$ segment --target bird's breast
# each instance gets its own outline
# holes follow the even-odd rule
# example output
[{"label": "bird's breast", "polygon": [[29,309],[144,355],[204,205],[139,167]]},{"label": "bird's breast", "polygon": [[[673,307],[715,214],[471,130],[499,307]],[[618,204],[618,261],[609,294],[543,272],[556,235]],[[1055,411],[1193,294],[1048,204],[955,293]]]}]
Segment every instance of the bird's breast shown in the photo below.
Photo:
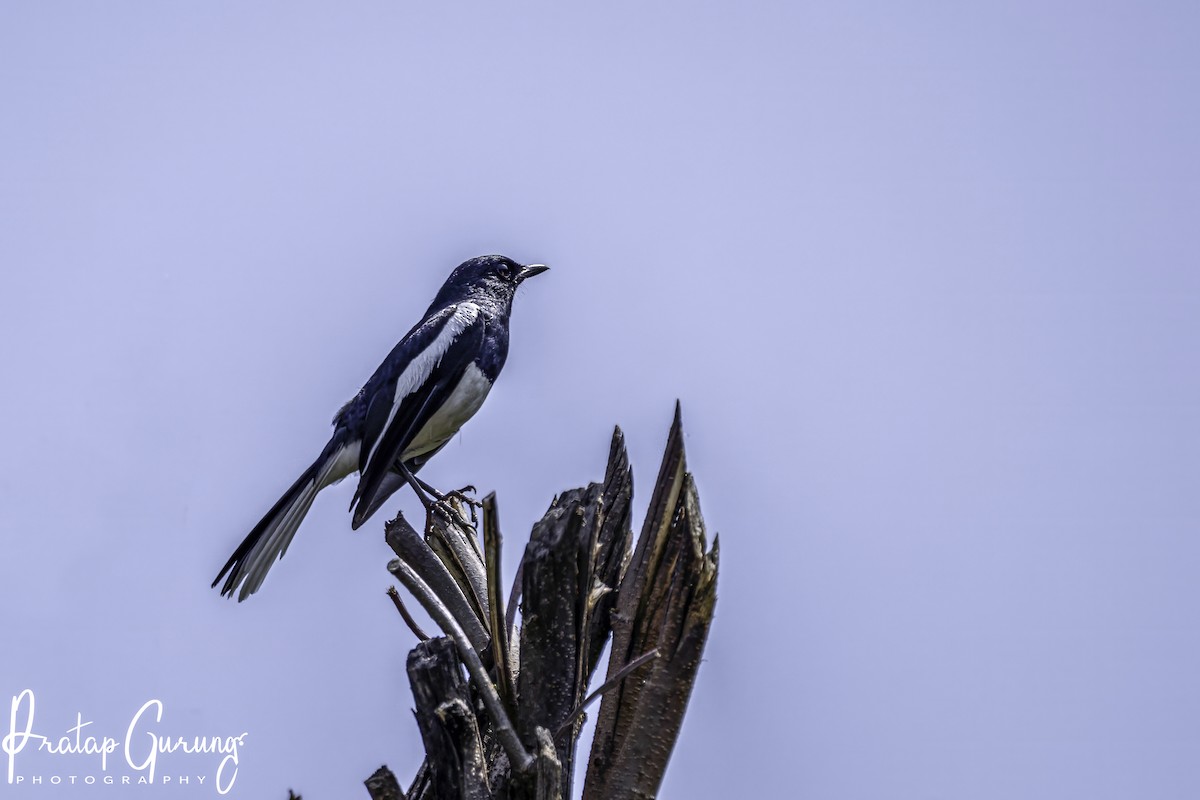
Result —
[{"label": "bird's breast", "polygon": [[475,363],[470,363],[447,399],[412,440],[401,456],[401,461],[407,461],[436,449],[457,433],[461,426],[479,410],[493,385]]}]

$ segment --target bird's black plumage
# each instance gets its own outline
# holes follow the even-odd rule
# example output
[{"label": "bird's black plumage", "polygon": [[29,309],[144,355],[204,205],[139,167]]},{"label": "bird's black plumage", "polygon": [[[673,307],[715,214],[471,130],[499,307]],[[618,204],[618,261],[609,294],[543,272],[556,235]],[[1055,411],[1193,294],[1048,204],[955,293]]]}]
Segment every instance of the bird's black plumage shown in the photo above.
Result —
[{"label": "bird's black plumage", "polygon": [[240,588],[239,601],[258,590],[271,564],[282,556],[319,490],[356,471],[362,474],[352,502],[352,527],[356,529],[394,492],[435,455],[480,406],[505,363],[508,347],[508,323],[516,287],[524,280],[547,269],[542,265],[523,266],[501,255],[473,258],[454,269],[420,322],[395,346],[354,398],[335,414],[333,435],[317,460],[309,467],[240,544],[213,583],[214,587],[224,579],[222,594],[231,595]]}]

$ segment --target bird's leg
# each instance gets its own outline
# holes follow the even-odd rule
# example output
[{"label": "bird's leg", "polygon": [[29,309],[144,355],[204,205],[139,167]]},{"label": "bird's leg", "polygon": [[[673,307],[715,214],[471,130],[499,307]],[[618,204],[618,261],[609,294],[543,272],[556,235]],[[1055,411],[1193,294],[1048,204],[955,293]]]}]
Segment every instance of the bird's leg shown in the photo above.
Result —
[{"label": "bird's leg", "polygon": [[411,487],[428,514],[436,507],[445,514],[446,510],[444,498],[430,486],[416,477],[403,463],[398,463],[394,466]]},{"label": "bird's leg", "polygon": [[471,518],[472,526],[478,528],[478,521],[477,510],[482,508],[482,502],[468,495],[473,494],[477,491],[474,486],[470,484],[459,489],[448,492],[444,497],[451,498],[458,500],[469,509]]},{"label": "bird's leg", "polygon": [[482,502],[469,495],[471,495],[477,492],[475,485],[468,485],[456,490],[451,491],[443,494],[426,482],[414,475],[413,477],[422,487],[427,492],[432,496],[443,501],[450,499],[457,499],[465,505],[474,508],[482,508]]}]

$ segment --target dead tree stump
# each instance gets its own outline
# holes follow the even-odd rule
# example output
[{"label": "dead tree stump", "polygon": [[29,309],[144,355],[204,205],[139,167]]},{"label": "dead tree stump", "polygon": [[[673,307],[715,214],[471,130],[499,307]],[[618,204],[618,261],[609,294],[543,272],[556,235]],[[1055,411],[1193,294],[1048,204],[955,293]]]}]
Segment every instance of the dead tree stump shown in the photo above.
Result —
[{"label": "dead tree stump", "polygon": [[[481,526],[458,505],[459,519],[431,513],[422,536],[400,515],[385,526],[386,539],[398,557],[387,566],[442,629],[443,636],[429,639],[410,618],[397,592],[390,595],[421,642],[410,652],[407,669],[426,757],[406,794],[386,766],[365,781],[371,800],[570,800],[577,744],[586,708],[597,696],[603,696],[582,793],[584,800],[652,799],[659,789],[690,696],[715,608],[718,546],[708,548],[696,488],[686,466],[679,404],[642,530],[634,548],[631,517],[632,473],[619,427],[613,434],[604,481],[561,493],[533,529],[506,605],[500,586],[500,530],[494,493],[483,500]],[[587,689],[609,637],[613,640],[604,683],[589,698]]]}]

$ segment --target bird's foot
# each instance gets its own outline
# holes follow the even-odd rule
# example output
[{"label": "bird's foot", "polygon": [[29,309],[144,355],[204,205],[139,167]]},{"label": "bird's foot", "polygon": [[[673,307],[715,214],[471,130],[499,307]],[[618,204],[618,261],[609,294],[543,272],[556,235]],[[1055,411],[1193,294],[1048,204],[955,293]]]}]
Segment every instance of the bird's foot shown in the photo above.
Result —
[{"label": "bird's foot", "polygon": [[457,490],[443,493],[421,479],[408,475],[409,481],[427,511],[427,520],[431,520],[434,513],[438,513],[450,523],[467,524],[468,520],[464,509],[468,509],[470,514],[469,524],[473,527],[478,527],[477,509],[482,507],[482,503],[471,496],[477,491],[472,484]]},{"label": "bird's foot", "polygon": [[432,528],[434,516],[439,515],[448,523],[454,525],[460,524],[466,519],[453,504],[446,500],[436,499],[432,499],[430,503],[426,506],[426,534],[428,535]]},{"label": "bird's foot", "polygon": [[[482,503],[470,495],[477,491],[473,485],[468,485],[459,489],[444,493],[434,492],[434,505],[438,506],[439,511],[451,522],[466,521],[466,516],[463,512],[463,506],[469,511],[471,526],[476,527],[478,523],[477,509],[482,508]],[[458,505],[456,508],[455,501]]]},{"label": "bird's foot", "polygon": [[438,514],[449,523],[459,525],[468,524],[468,516],[467,511],[469,510],[470,523],[473,527],[477,525],[476,512],[475,508],[479,503],[463,496],[458,492],[451,492],[433,497],[426,506],[427,519],[431,521],[434,514]]},{"label": "bird's foot", "polygon": [[443,500],[454,499],[471,508],[473,513],[475,508],[482,508],[482,502],[472,497],[478,491],[474,485],[468,485],[459,489],[448,492],[444,495]]}]

